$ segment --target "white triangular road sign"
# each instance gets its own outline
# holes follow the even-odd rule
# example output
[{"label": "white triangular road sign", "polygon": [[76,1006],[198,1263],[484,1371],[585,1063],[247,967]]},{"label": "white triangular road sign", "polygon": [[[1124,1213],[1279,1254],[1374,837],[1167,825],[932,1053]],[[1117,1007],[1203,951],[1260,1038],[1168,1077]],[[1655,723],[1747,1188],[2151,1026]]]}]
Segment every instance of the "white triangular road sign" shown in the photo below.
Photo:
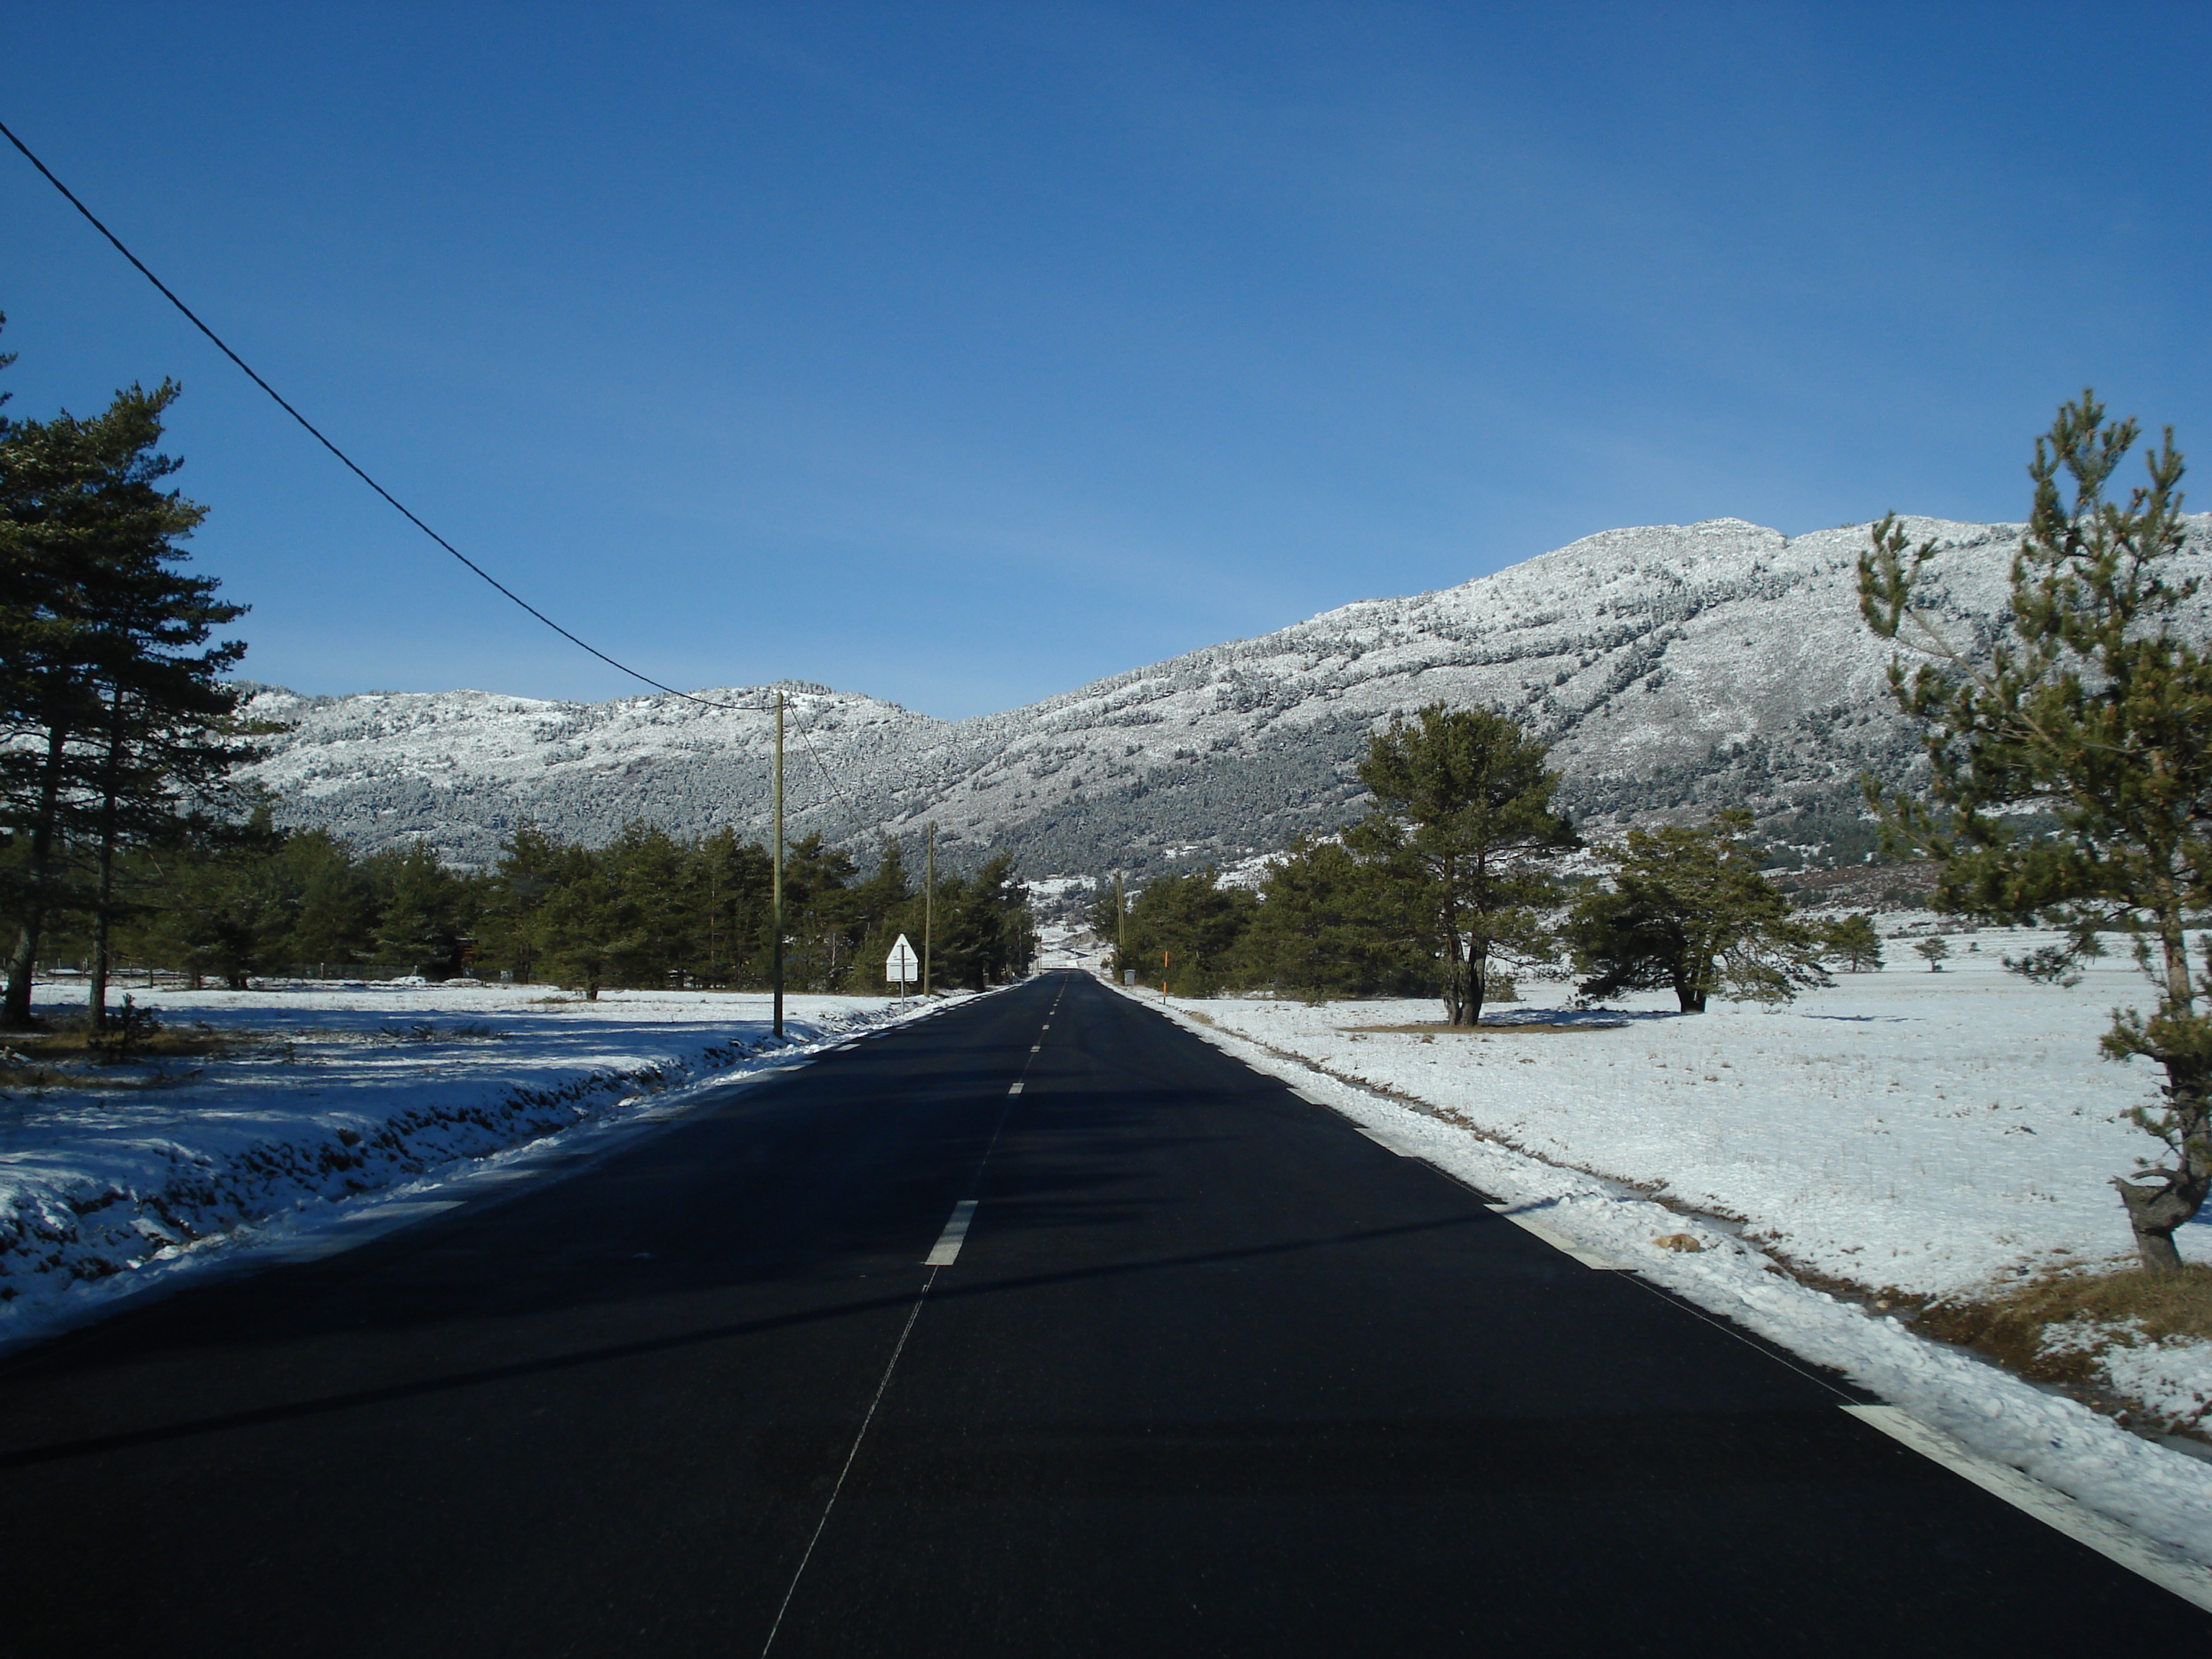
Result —
[{"label": "white triangular road sign", "polygon": [[916,981],[920,978],[919,959],[905,935],[901,933],[886,959],[884,977],[887,981],[902,983]]}]

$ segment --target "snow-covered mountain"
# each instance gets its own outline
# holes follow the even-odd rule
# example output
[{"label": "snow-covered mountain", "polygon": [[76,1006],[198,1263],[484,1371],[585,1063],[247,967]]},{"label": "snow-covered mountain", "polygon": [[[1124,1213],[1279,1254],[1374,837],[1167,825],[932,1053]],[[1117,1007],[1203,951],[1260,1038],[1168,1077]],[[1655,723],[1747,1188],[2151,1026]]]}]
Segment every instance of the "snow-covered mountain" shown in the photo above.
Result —
[{"label": "snow-covered mountain", "polygon": [[[1916,752],[1886,699],[1887,647],[1857,614],[1855,563],[1869,531],[1859,525],[1794,538],[1735,520],[1607,532],[1450,590],[1349,605],[1270,635],[1211,647],[1108,678],[1021,708],[951,723],[821,685],[788,685],[787,823],[861,848],[936,821],[941,849],[962,862],[988,844],[1014,848],[1031,873],[1238,857],[1357,815],[1354,767],[1371,731],[1434,701],[1504,707],[1550,741],[1573,808],[1596,819],[1691,814],[1737,801],[1814,834],[1855,817],[1859,773],[1900,774]],[[641,817],[688,835],[729,823],[749,837],[766,831],[774,725],[768,687],[700,692],[715,708],[660,695],[592,704],[547,702],[470,691],[313,698],[264,689],[254,712],[296,723],[255,774],[283,798],[287,822],[325,826],[371,846],[423,836],[457,863],[490,861],[505,831],[526,817],[567,837],[599,841]],[[1925,595],[1960,639],[1985,640],[2003,623],[2007,568],[2021,526],[1908,520],[1911,534],[1945,544]],[[2212,515],[2194,515],[2186,562],[2212,566]]]}]

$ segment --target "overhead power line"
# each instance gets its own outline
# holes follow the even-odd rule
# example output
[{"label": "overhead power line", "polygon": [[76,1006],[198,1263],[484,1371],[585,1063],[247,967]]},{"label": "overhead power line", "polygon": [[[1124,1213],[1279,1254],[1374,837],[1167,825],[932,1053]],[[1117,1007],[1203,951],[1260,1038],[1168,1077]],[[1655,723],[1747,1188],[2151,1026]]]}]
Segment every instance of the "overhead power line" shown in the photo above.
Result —
[{"label": "overhead power line", "polygon": [[282,395],[219,336],[106,226],[3,122],[0,132],[71,205],[196,328],[288,415],[357,477],[427,537],[507,599],[575,646],[621,672],[669,695],[703,707],[735,710],[751,709],[757,705],[720,702],[678,690],[609,655],[557,623],[467,556],[396,497]]},{"label": "overhead power line", "polygon": [[[703,708],[737,712],[764,712],[765,704],[720,702],[678,690],[609,655],[549,617],[462,552],[389,491],[271,386],[135,254],[3,121],[0,131],[63,198],[208,340],[301,427],[365,484],[434,543],[504,598],[579,648],[627,676],[677,698]],[[804,725],[795,729],[815,763],[819,776],[846,809],[857,828],[869,822],[840,786],[815,747]]]}]

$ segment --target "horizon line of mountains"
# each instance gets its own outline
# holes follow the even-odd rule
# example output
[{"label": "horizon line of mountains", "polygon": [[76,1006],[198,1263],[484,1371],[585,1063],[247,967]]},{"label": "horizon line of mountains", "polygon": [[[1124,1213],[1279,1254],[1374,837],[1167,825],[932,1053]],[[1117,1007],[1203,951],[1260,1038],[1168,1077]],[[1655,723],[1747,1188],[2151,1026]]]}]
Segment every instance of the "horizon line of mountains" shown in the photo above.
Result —
[{"label": "horizon line of mountains", "polygon": [[[1909,778],[1920,752],[1886,690],[1892,651],[1860,619],[1855,574],[1866,525],[1791,537],[1735,519],[1608,531],[1448,590],[1350,604],[1270,634],[1206,647],[1005,712],[948,721],[823,686],[786,682],[789,720],[807,734],[787,753],[787,833],[817,832],[869,860],[884,837],[911,842],[934,820],[940,856],[957,866],[1004,848],[1030,878],[1236,863],[1358,817],[1364,795],[1354,772],[1373,732],[1428,703],[1500,708],[1550,744],[1565,807],[1592,826],[1699,818],[1722,805],[1750,805],[1771,838],[1853,860],[1872,843],[1857,780]],[[294,725],[247,774],[276,793],[280,823],[330,830],[368,849],[421,838],[456,866],[489,866],[507,834],[526,819],[570,842],[599,844],[640,818],[687,837],[731,826],[748,839],[769,833],[773,718],[767,705],[726,711],[659,695],[574,703],[469,690],[312,696],[258,686],[251,711]],[[1923,595],[1952,634],[1984,652],[2008,627],[2007,572],[2022,527],[1908,518],[1909,534],[1942,544]],[[2212,515],[2191,514],[2182,561],[2192,574],[2211,574]],[[2198,600],[2189,626],[2212,638],[2212,613]],[[735,701],[769,687],[703,693]]]}]

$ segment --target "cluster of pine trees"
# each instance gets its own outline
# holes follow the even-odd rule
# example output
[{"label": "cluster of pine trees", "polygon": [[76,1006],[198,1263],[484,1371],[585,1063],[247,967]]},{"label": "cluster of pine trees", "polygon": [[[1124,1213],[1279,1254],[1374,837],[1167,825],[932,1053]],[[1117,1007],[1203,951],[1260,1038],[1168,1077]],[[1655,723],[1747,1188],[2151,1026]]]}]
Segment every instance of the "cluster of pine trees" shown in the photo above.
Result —
[{"label": "cluster of pine trees", "polygon": [[[242,988],[252,975],[341,976],[366,964],[439,979],[465,975],[567,984],[595,996],[600,988],[669,985],[763,989],[771,982],[774,933],[771,854],[727,830],[686,841],[646,823],[634,823],[602,848],[566,842],[530,824],[511,833],[491,871],[457,872],[422,843],[362,855],[325,830],[274,830],[264,807],[239,836],[142,851],[123,860],[116,887],[129,902],[113,933],[118,956]],[[894,842],[864,877],[851,856],[810,836],[786,848],[785,982],[791,991],[871,992],[884,989],[883,961],[901,932],[921,948],[926,898]],[[1024,894],[1004,854],[969,875],[940,874],[928,908],[934,984],[981,989],[1028,972],[1036,941]],[[55,939],[63,953],[82,935],[64,928]]]},{"label": "cluster of pine trees", "polygon": [[1748,811],[1723,810],[1704,826],[1631,831],[1623,848],[1600,851],[1610,878],[1569,880],[1558,866],[1583,845],[1555,802],[1559,776],[1545,767],[1546,748],[1504,714],[1433,705],[1374,737],[1358,773],[1376,800],[1369,815],[1336,838],[1307,837],[1271,865],[1258,891],[1222,886],[1212,869],[1154,880],[1121,913],[1116,897],[1103,897],[1091,919],[1098,936],[1120,943],[1114,968],[1180,994],[1206,996],[1233,985],[1312,996],[1438,994],[1449,1024],[1474,1025],[1486,1003],[1512,999],[1516,975],[1573,968],[1591,1000],[1641,989],[1672,989],[1685,1012],[1701,1012],[1712,994],[1771,1000],[1826,981],[1823,961],[1879,966],[1879,945],[1868,916],[1820,927],[1791,915],[1786,896],[1761,874]]}]

